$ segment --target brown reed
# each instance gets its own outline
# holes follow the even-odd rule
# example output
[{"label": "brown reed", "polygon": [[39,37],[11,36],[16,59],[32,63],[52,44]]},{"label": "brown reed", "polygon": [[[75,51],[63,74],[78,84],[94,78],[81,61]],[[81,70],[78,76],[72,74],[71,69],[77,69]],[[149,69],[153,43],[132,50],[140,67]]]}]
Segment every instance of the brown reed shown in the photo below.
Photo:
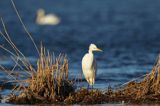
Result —
[{"label": "brown reed", "polygon": [[25,82],[26,84],[20,86],[15,89],[15,90],[19,90],[22,92],[17,96],[13,95],[15,94],[10,95],[11,99],[10,97],[9,102],[14,103],[31,103],[29,104],[38,103],[55,103],[63,101],[70,93],[74,91],[72,82],[68,80],[68,60],[65,55],[60,55],[56,58],[52,58],[55,56],[53,55],[52,55],[48,52],[46,52],[45,48],[41,47],[40,53],[40,57],[37,62],[37,70],[34,74],[33,72],[30,79],[29,77]]}]

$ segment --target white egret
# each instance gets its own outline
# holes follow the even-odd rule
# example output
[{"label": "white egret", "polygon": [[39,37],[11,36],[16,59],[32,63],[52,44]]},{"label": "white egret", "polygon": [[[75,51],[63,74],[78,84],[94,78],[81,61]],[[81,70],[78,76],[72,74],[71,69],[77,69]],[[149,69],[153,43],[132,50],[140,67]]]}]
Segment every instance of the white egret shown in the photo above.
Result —
[{"label": "white egret", "polygon": [[82,69],[84,76],[87,81],[89,85],[88,84],[88,88],[90,84],[92,87],[92,89],[95,82],[95,79],[97,71],[97,67],[96,60],[94,57],[94,56],[93,52],[96,51],[103,51],[101,49],[97,48],[98,47],[94,44],[90,44],[89,48],[88,53],[86,53],[82,59]]},{"label": "white egret", "polygon": [[39,9],[37,12],[37,19],[36,20],[37,24],[44,25],[55,25],[59,24],[60,20],[59,17],[58,17],[54,14],[49,14],[45,15],[45,11],[43,9]]}]

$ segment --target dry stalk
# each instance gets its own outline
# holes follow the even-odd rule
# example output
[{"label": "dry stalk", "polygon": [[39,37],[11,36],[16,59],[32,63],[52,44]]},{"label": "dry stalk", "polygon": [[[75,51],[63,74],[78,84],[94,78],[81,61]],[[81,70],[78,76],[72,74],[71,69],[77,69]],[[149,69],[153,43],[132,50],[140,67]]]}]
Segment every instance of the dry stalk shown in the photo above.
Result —
[{"label": "dry stalk", "polygon": [[136,81],[131,81],[125,86],[119,90],[116,91],[121,95],[120,91],[121,92],[123,93],[123,97],[129,97],[130,99],[137,100],[141,100],[141,102],[145,101],[146,100],[153,100],[154,97],[154,100],[159,100],[160,102],[160,98],[157,97],[160,97],[160,54],[157,59],[156,63],[153,67],[151,72],[145,76],[142,80],[135,82]]}]

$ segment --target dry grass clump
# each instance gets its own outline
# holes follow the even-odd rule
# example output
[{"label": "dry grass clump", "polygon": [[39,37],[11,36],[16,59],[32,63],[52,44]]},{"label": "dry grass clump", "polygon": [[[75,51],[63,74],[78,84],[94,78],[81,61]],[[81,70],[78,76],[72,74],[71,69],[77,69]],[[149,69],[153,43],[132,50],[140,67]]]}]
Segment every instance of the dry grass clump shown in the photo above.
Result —
[{"label": "dry grass clump", "polygon": [[99,90],[96,90],[92,89],[94,90],[82,88],[81,89],[76,92],[75,92],[71,94],[65,99],[64,104],[100,104],[105,103],[106,96]]},{"label": "dry grass clump", "polygon": [[[15,5],[13,1],[11,0],[12,4],[17,15],[24,29],[31,40],[37,51],[39,57],[36,68],[33,67],[33,66],[25,56],[17,47],[10,37],[7,28],[3,19],[1,18],[2,25],[3,27],[3,31],[0,30],[0,35],[6,40],[8,44],[11,48],[11,50],[6,48],[5,45],[0,45],[0,49],[1,48],[5,51],[11,55],[11,59],[13,60],[14,64],[13,69],[9,70],[3,66],[0,65],[0,69],[4,72],[7,73],[10,78],[8,82],[12,82],[16,83],[16,84],[12,92],[8,97],[6,102],[20,104],[25,104],[46,103],[53,103],[62,102],[70,93],[74,91],[73,84],[72,82],[68,80],[68,60],[66,56],[60,54],[57,58],[52,54],[51,54],[45,50],[45,48],[41,46],[41,49],[39,50],[34,41],[34,40],[31,35],[28,31],[21,18]],[[22,73],[18,72],[19,76],[17,77],[18,76],[14,73],[18,73],[14,70],[17,68],[24,72]],[[21,79],[21,76],[23,76],[23,79]]]},{"label": "dry grass clump", "polygon": [[37,71],[31,74],[31,78],[28,79],[24,82],[27,84],[19,86],[16,90],[22,90],[20,94],[17,96],[14,95],[10,96],[9,102],[12,103],[21,103],[25,104],[25,103],[29,104],[40,103],[53,103],[62,102],[70,93],[74,91],[73,84],[72,82],[68,80],[68,61],[66,57],[67,56],[61,55],[55,59],[54,60],[53,55],[50,55],[48,51],[46,55],[46,53],[45,49],[43,47],[41,48],[40,57],[37,63]]},{"label": "dry grass clump", "polygon": [[[48,52],[46,52],[45,48],[41,46],[41,49],[39,50],[31,35],[27,29],[21,18],[15,5],[13,1],[14,0],[11,0],[14,9],[16,13],[21,24],[28,36],[31,40],[37,52],[39,57],[36,68],[33,67],[33,66],[25,56],[17,47],[10,37],[7,28],[3,19],[1,17],[1,19],[3,30],[0,30],[0,35],[5,39],[8,44],[4,45],[0,45],[0,49],[1,48],[5,51],[10,54],[12,59],[14,63],[13,69],[9,70],[3,66],[0,65],[0,69],[4,72],[7,73],[10,78],[8,82],[12,82],[16,83],[16,85],[13,90],[11,94],[7,97],[9,97],[7,101],[11,103],[15,103],[20,104],[20,103],[25,104],[46,103],[53,103],[62,102],[70,93],[74,91],[73,84],[72,82],[68,80],[68,60],[65,55],[60,55],[56,58],[51,54]],[[19,73],[19,77],[16,76],[16,70],[15,72],[16,67],[22,71],[26,72],[25,74],[23,73]],[[10,49],[9,49],[5,47],[7,45],[11,47]],[[21,79],[21,76],[23,76],[23,79]]]},{"label": "dry grass clump", "polygon": [[115,99],[117,99],[117,101],[118,101],[122,100],[120,98],[126,102],[131,103],[148,103],[152,102],[151,103],[155,102],[160,103],[160,54],[159,57],[157,59],[156,63],[153,68],[151,72],[145,76],[142,80],[137,82],[138,81],[132,81],[122,88],[118,90],[116,90],[113,94],[112,92],[112,96],[116,94]]}]

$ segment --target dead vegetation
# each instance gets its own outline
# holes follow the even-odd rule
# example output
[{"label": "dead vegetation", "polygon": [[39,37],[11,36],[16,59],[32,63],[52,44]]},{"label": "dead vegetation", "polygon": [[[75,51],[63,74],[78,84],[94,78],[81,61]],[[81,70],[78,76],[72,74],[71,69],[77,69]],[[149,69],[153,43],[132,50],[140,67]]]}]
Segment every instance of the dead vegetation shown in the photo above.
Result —
[{"label": "dead vegetation", "polygon": [[94,90],[82,88],[76,92],[70,94],[70,96],[69,96],[65,99],[64,104],[101,104],[106,103],[106,98],[107,98],[105,94],[103,94],[100,90],[96,90],[92,89]]},{"label": "dead vegetation", "polygon": [[142,79],[138,81],[131,81],[126,85],[121,88],[118,89],[113,91],[111,89],[109,93],[108,90],[105,94],[109,96],[110,99],[114,99],[110,101],[112,101],[119,102],[117,103],[124,101],[126,103],[138,104],[141,103],[160,103],[160,55],[159,55],[156,63],[153,67],[152,71],[148,74]]},{"label": "dead vegetation", "polygon": [[46,56],[46,50],[42,47],[41,49],[39,61],[38,59],[37,64],[37,68],[36,72],[31,74],[31,78],[27,78],[29,79],[25,80],[25,84],[22,85],[13,90],[16,90],[14,91],[20,90],[21,92],[18,96],[14,95],[14,93],[11,94],[9,100],[10,103],[17,103],[17,104],[21,103],[25,104],[25,103],[29,104],[42,103],[59,103],[63,101],[70,93],[74,91],[72,82],[68,80],[68,61],[65,55],[59,55],[59,57],[54,59],[52,55],[48,52]]},{"label": "dead vegetation", "polygon": [[[3,45],[0,45],[0,49],[1,48],[5,51],[11,55],[11,59],[15,64],[12,69],[8,69],[5,67],[0,65],[0,70],[8,74],[9,80],[8,82],[13,82],[15,83],[15,87],[13,89],[11,93],[8,97],[6,102],[20,104],[25,104],[46,103],[59,103],[63,101],[70,93],[74,91],[73,84],[73,82],[68,80],[68,60],[66,56],[67,55],[61,55],[61,54],[57,57],[54,56],[54,54],[50,54],[50,52],[46,51],[44,47],[42,45],[40,49],[41,50],[39,50],[34,41],[34,40],[24,24],[13,1],[14,0],[11,0],[12,4],[17,15],[24,29],[34,45],[39,57],[37,61],[37,66],[33,67],[34,65],[29,62],[29,61],[24,55],[17,47],[10,37],[7,28],[3,19],[1,17],[1,19],[3,30],[0,30],[0,35],[5,39],[12,50],[10,50]],[[20,70],[25,72],[25,74],[20,72],[18,77],[17,78],[17,74],[13,74],[18,72],[15,71],[16,68],[19,68]],[[24,76],[25,78],[23,81],[20,76]]]}]

